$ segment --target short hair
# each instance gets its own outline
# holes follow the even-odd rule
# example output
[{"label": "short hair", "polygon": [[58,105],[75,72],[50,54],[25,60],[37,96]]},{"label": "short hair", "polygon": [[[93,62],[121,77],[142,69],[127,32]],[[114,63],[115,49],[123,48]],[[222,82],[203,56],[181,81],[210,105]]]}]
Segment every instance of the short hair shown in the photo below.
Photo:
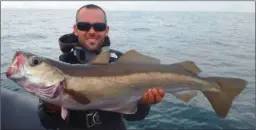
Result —
[{"label": "short hair", "polygon": [[79,14],[81,9],[85,8],[90,9],[100,9],[104,14],[105,23],[107,23],[107,19],[105,11],[100,7],[96,5],[92,4],[87,4],[89,5],[85,5],[79,8],[76,13],[76,22],[78,22],[78,14]]}]

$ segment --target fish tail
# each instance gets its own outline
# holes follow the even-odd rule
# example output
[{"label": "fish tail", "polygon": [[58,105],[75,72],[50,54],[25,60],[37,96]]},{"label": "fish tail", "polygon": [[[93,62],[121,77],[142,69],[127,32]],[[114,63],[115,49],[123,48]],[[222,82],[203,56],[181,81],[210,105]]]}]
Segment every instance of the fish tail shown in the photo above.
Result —
[{"label": "fish tail", "polygon": [[247,81],[237,78],[219,77],[208,77],[204,79],[210,82],[215,83],[220,91],[216,92],[210,91],[205,91],[203,92],[205,96],[206,96],[213,108],[215,112],[219,117],[224,118],[226,117],[229,111],[233,101],[235,98],[237,96],[243,91],[247,84]]}]

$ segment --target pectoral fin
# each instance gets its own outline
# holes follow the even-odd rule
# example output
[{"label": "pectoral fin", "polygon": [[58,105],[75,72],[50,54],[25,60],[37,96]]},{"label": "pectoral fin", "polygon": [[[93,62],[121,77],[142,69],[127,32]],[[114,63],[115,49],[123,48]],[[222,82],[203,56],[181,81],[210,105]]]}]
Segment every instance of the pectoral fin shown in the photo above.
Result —
[{"label": "pectoral fin", "polygon": [[80,93],[75,91],[76,90],[68,89],[64,89],[64,92],[68,94],[76,101],[82,104],[89,104],[90,102],[90,101],[87,97]]},{"label": "pectoral fin", "polygon": [[72,89],[67,88],[65,80],[62,82],[63,86],[63,92],[71,96],[73,99],[81,104],[89,104],[90,103],[90,99],[88,98],[84,95],[83,94],[76,91]]},{"label": "pectoral fin", "polygon": [[138,52],[137,51],[132,49],[132,50],[127,51],[127,52],[120,57],[115,63],[140,63],[155,64],[160,64],[161,62],[161,61],[155,58],[150,57],[142,54]]},{"label": "pectoral fin", "polygon": [[67,116],[68,112],[66,108],[62,107],[61,108],[61,115],[62,119],[64,119],[65,120]]}]

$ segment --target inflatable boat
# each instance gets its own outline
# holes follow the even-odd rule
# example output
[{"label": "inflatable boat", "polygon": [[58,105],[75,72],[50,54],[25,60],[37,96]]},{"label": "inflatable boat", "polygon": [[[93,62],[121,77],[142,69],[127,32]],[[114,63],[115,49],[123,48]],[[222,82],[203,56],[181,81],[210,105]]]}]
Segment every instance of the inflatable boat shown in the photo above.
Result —
[{"label": "inflatable boat", "polygon": [[38,117],[37,112],[38,98],[32,95],[17,92],[13,91],[3,88],[1,88],[1,130],[19,130],[23,129],[30,130],[46,130],[45,128],[41,126],[40,121]]}]

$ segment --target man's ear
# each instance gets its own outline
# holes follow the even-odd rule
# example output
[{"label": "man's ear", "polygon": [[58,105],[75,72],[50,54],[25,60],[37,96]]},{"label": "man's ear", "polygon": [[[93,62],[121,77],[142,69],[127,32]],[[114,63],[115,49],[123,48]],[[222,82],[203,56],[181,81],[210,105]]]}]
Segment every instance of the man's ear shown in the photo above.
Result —
[{"label": "man's ear", "polygon": [[109,25],[107,25],[105,32],[105,36],[108,36],[109,30]]},{"label": "man's ear", "polygon": [[76,24],[74,24],[73,27],[73,33],[76,37],[78,34],[78,32]]}]

